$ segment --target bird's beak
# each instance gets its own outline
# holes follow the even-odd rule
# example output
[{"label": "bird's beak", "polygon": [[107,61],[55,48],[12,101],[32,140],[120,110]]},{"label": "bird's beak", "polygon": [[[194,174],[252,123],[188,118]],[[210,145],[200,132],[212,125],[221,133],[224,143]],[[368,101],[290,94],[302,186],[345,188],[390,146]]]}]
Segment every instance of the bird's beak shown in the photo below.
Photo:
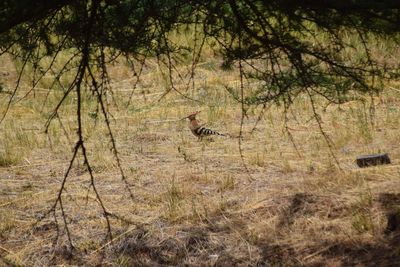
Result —
[{"label": "bird's beak", "polygon": [[[183,120],[189,118],[189,116],[190,116],[193,114],[189,115],[180,119],[181,120]],[[196,111],[194,114],[196,115],[202,111]]]}]

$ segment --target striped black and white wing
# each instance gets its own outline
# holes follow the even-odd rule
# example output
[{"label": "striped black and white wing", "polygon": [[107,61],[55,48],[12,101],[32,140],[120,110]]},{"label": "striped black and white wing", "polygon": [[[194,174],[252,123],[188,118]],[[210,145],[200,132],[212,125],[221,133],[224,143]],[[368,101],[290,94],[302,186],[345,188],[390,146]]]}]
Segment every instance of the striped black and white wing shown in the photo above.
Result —
[{"label": "striped black and white wing", "polygon": [[202,137],[206,136],[215,135],[225,136],[225,135],[204,127],[200,127],[196,129],[195,128],[194,132],[197,136]]}]

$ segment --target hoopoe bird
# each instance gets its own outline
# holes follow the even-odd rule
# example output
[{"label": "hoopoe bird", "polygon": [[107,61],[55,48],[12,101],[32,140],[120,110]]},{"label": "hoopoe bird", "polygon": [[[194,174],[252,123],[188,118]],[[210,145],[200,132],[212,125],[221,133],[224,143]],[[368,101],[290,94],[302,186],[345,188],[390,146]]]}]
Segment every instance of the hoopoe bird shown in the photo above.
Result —
[{"label": "hoopoe bird", "polygon": [[192,133],[199,138],[200,141],[203,137],[213,135],[226,136],[226,135],[219,133],[210,129],[204,128],[206,127],[201,126],[196,118],[196,115],[201,112],[199,111],[197,111],[182,119],[189,119],[188,126]]}]

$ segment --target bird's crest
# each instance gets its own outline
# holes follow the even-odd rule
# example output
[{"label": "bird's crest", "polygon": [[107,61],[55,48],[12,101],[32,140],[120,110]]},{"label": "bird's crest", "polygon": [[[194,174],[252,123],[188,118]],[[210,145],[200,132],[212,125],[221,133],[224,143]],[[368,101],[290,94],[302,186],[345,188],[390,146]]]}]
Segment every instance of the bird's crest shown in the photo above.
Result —
[{"label": "bird's crest", "polygon": [[183,118],[182,119],[182,120],[187,118],[191,120],[195,119],[197,114],[201,112],[202,111],[197,111]]}]

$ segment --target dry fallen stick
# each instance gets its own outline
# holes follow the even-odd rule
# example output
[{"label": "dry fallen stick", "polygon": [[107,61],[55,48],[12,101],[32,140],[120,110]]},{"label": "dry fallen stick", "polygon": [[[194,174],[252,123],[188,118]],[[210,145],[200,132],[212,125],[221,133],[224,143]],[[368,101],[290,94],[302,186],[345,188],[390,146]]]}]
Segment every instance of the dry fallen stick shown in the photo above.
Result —
[{"label": "dry fallen stick", "polygon": [[387,87],[390,89],[394,90],[398,92],[400,92],[400,89],[399,89],[392,87]]},{"label": "dry fallen stick", "polygon": [[322,253],[328,250],[336,245],[336,244],[332,245],[326,247],[311,254],[303,258],[302,261],[305,261]]},{"label": "dry fallen stick", "polygon": [[102,246],[91,253],[92,254],[94,254],[100,251],[109,245],[113,242],[117,240],[134,230],[137,229],[137,226],[136,226],[129,229],[123,233],[114,238],[108,242],[106,243]]},{"label": "dry fallen stick", "polygon": [[15,169],[29,167],[41,166],[45,166],[52,165],[50,166],[64,165],[65,163],[65,161],[56,160],[52,161],[47,161],[39,162],[31,164],[18,165],[6,167],[9,169]]},{"label": "dry fallen stick", "polygon": [[160,120],[146,121],[143,123],[148,124],[154,124],[165,123],[174,122],[178,122],[182,120],[180,119],[169,119],[167,120]]},{"label": "dry fallen stick", "polygon": [[[18,261],[19,262],[23,262],[15,253],[5,248],[0,245],[0,250],[2,250],[7,253],[14,256]],[[0,258],[4,258],[2,257],[0,257]]]},{"label": "dry fallen stick", "polygon": [[7,249],[1,246],[0,245],[0,249],[4,251],[5,252],[6,252],[10,254],[15,254],[13,253]]},{"label": "dry fallen stick", "polygon": [[20,198],[4,203],[0,204],[0,208],[3,207],[19,202],[25,200],[30,199],[34,196],[40,195],[41,194],[48,193],[55,190],[45,190],[47,191],[43,191],[35,193],[29,196],[27,196]]}]

